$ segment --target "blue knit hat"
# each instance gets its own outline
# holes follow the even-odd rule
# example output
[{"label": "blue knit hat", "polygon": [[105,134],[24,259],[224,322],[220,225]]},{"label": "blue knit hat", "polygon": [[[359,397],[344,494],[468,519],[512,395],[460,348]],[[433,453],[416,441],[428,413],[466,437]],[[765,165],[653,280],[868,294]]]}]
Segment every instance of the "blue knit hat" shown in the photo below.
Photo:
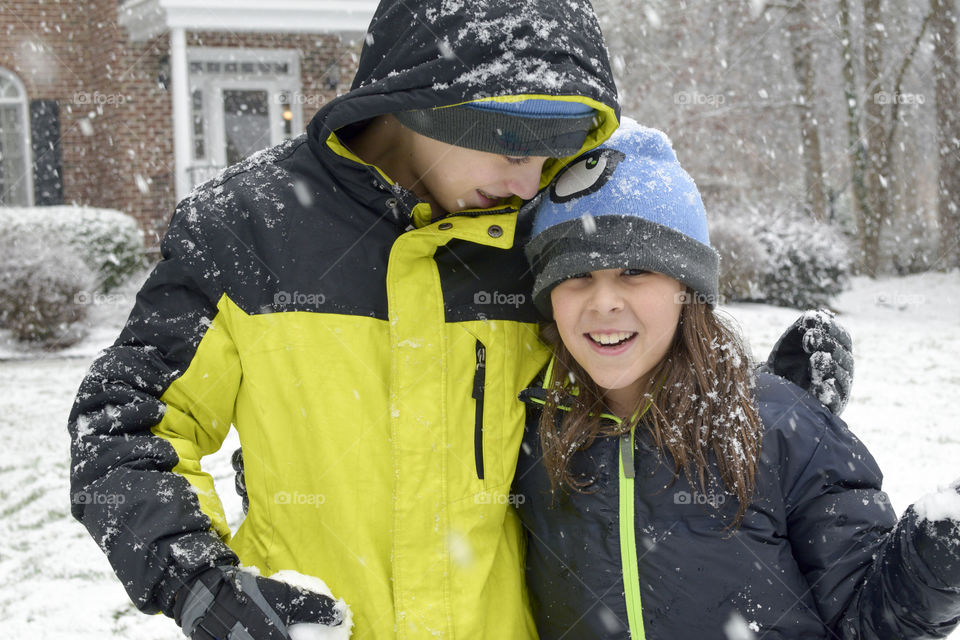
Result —
[{"label": "blue knit hat", "polygon": [[510,102],[498,100],[484,100],[448,107],[398,112],[394,114],[403,125],[422,135],[453,145],[510,156],[531,156],[564,157],[579,152],[588,134],[596,125],[594,108],[575,100],[524,99]]},{"label": "blue knit hat", "polygon": [[705,210],[694,181],[681,167],[668,138],[661,131],[641,126],[632,119],[624,118],[619,128],[604,145],[579,157],[560,174],[543,194],[534,222],[532,237],[525,250],[535,276],[533,298],[538,310],[548,318],[552,318],[551,291],[556,285],[574,275],[603,269],[624,268],[650,270],[668,275],[690,287],[712,307],[718,296],[718,253],[710,247]]}]

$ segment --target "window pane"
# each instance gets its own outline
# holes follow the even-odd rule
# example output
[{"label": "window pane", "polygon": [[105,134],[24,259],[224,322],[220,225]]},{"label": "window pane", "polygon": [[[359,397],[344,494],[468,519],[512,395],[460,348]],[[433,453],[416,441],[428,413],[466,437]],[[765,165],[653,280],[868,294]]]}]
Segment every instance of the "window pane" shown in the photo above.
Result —
[{"label": "window pane", "polygon": [[241,160],[254,152],[267,147],[271,144],[270,132],[268,95],[267,91],[233,90],[223,90],[224,114],[224,126],[226,141],[226,160],[229,165]]},{"label": "window pane", "polygon": [[19,105],[0,105],[0,205],[13,206],[29,205],[29,195],[27,191],[27,179],[26,171],[27,157],[22,134],[24,124],[21,116],[22,112]]},{"label": "window pane", "polygon": [[0,74],[0,98],[16,99],[20,97],[20,93],[18,87],[9,79]]},{"label": "window pane", "polygon": [[198,160],[206,159],[204,127],[203,98],[202,91],[198,89],[192,92],[192,115],[193,127],[194,149],[194,158]]}]

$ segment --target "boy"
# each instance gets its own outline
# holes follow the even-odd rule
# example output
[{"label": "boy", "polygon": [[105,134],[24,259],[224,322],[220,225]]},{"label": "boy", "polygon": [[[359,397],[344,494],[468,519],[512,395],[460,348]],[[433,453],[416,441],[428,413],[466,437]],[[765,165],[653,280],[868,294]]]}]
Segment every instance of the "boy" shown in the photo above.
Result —
[{"label": "boy", "polygon": [[[238,625],[254,637],[286,637],[280,626],[299,620],[337,622],[330,603],[319,598],[298,609],[302,594],[234,570],[235,565],[255,566],[266,576],[285,568],[320,577],[352,606],[356,632],[364,637],[522,638],[535,636],[522,589],[520,525],[506,501],[522,432],[523,409],[515,397],[546,361],[535,331],[536,312],[523,297],[531,285],[517,238],[517,208],[551,178],[566,159],[600,143],[616,129],[619,115],[615,89],[596,19],[587,0],[559,4],[549,1],[382,2],[375,15],[352,90],[320,110],[303,136],[235,165],[180,203],[162,245],[163,259],[149,276],[119,341],[96,362],[82,384],[71,416],[73,493],[120,494],[124,500],[74,502],[74,513],[100,544],[137,607],[173,616],[192,637],[224,636]],[[200,458],[218,449],[232,423],[241,435],[250,505],[245,521],[232,538],[210,477],[200,470]]]}]

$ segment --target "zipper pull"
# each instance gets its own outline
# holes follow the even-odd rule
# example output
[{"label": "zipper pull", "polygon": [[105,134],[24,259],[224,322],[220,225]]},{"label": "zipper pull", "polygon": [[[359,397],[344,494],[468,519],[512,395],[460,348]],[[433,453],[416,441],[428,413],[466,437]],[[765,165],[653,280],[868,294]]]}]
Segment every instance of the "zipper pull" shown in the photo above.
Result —
[{"label": "zipper pull", "polygon": [[620,436],[620,451],[622,464],[625,478],[631,479],[635,478],[634,456],[633,446],[631,440],[632,431],[629,433],[625,433]]},{"label": "zipper pull", "polygon": [[476,399],[482,396],[485,384],[485,347],[480,341],[476,341],[476,364],[473,389],[472,397]]}]

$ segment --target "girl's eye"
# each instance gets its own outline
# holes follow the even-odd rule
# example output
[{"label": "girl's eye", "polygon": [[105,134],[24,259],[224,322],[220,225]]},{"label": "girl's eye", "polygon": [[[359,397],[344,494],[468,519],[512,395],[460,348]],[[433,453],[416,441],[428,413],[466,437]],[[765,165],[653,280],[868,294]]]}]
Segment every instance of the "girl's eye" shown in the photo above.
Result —
[{"label": "girl's eye", "polygon": [[628,276],[638,276],[645,275],[650,273],[650,271],[641,269],[626,269],[623,271],[623,275]]},{"label": "girl's eye", "polygon": [[519,165],[526,164],[530,161],[530,157],[515,157],[505,156],[508,163],[512,165]]},{"label": "girl's eye", "polygon": [[591,274],[588,272],[583,272],[585,273],[580,273],[574,274],[570,276],[566,279],[572,280],[575,279],[583,279],[590,278]]}]

